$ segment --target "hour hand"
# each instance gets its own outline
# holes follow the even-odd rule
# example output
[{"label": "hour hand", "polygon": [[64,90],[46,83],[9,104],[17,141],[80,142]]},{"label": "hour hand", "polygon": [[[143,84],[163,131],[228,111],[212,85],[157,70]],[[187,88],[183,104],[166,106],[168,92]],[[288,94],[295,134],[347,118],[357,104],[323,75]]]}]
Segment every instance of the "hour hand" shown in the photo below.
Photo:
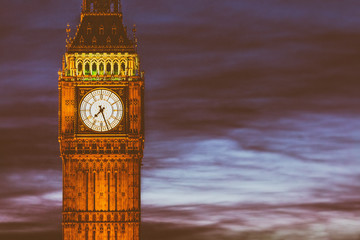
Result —
[{"label": "hour hand", "polygon": [[94,115],[96,116],[94,117],[96,117],[101,113],[103,112],[104,108],[102,108],[101,104],[99,107],[100,109],[98,113]]}]

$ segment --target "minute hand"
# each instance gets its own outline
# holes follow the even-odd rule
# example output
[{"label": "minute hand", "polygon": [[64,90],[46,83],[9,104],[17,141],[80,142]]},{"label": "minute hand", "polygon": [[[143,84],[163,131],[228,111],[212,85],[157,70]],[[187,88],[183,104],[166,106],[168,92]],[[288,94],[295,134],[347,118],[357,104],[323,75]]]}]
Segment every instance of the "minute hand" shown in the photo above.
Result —
[{"label": "minute hand", "polygon": [[108,123],[107,125],[107,120],[105,118],[103,111],[101,111],[101,113],[104,119],[107,129],[109,130]]}]

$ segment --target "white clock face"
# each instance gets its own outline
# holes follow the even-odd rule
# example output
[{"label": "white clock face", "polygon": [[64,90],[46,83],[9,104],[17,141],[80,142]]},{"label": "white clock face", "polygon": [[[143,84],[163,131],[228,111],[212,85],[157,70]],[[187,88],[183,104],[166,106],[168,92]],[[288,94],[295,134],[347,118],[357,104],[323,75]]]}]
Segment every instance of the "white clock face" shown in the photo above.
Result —
[{"label": "white clock face", "polygon": [[82,120],[86,126],[95,131],[100,132],[105,132],[110,130],[114,128],[118,125],[122,118],[123,114],[123,105],[120,98],[113,92],[105,89],[97,89],[90,92],[85,96],[81,102],[80,109],[80,115]]}]

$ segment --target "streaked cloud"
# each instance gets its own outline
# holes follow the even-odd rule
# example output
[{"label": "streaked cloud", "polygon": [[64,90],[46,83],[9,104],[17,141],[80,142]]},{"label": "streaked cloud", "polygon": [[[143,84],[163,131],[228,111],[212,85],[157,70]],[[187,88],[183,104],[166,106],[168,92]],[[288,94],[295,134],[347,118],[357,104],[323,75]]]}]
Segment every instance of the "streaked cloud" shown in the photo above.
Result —
[{"label": "streaked cloud", "polygon": [[[359,31],[360,18],[357,13],[360,3],[352,0],[338,1],[331,0],[301,1],[200,0],[194,1],[135,0],[123,1],[126,24],[137,23],[143,67],[146,71],[146,144],[143,173],[143,239],[150,239],[227,239],[293,239],[337,239],[357,240],[359,236],[360,189],[357,183],[360,175],[359,164],[360,151],[357,146],[360,140],[358,79]],[[57,138],[57,72],[60,67],[65,44],[65,28],[68,21],[74,28],[79,20],[80,0],[52,1],[30,1],[9,1],[0,11],[0,24],[2,53],[0,57],[0,89],[1,99],[0,130],[0,203],[7,208],[0,209],[0,239],[61,239],[61,166]]]}]

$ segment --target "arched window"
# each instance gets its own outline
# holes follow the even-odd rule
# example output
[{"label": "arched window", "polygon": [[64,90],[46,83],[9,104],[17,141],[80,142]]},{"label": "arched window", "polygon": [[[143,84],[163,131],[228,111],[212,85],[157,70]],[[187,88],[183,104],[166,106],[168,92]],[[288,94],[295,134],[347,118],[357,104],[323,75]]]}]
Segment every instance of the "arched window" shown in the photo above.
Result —
[{"label": "arched window", "polygon": [[86,63],[85,66],[85,75],[90,75],[90,67],[89,63]]},{"label": "arched window", "polygon": [[78,63],[78,75],[82,75],[83,74],[82,67],[83,69],[82,63]]},{"label": "arched window", "polygon": [[116,224],[115,229],[115,239],[117,240],[118,238],[118,227]]},{"label": "arched window", "polygon": [[104,65],[102,62],[99,67],[100,71],[100,75],[104,75]]},{"label": "arched window", "polygon": [[115,63],[114,66],[114,75],[118,75],[119,73],[119,68],[117,63]]},{"label": "arched window", "polygon": [[94,3],[91,3],[90,6],[90,12],[93,12],[94,10]]},{"label": "arched window", "polygon": [[[110,177],[110,173],[108,173],[108,211],[110,211],[110,196],[111,188],[110,190],[111,184]],[[109,214],[107,217],[107,221],[110,221],[111,217]]]},{"label": "arched window", "polygon": [[92,68],[92,75],[97,75],[97,67],[95,63],[93,63]]},{"label": "arched window", "polygon": [[[96,172],[94,172],[93,175],[93,198],[94,212],[96,209]],[[96,216],[94,213],[93,217],[93,221],[96,221]],[[95,225],[94,226],[95,228]]]},{"label": "arched window", "polygon": [[102,24],[99,28],[99,35],[104,35],[104,27]]},{"label": "arched window", "polygon": [[107,63],[106,72],[107,75],[111,75],[111,64],[109,63]]},{"label": "arched window", "polygon": [[116,29],[116,25],[115,22],[112,26],[112,34],[115,35],[116,33],[117,27]]},{"label": "arched window", "polygon": [[90,23],[88,23],[87,30],[87,34],[91,34],[92,33],[92,29]]},{"label": "arched window", "polygon": [[115,8],[114,9],[114,4],[115,3],[111,2],[110,7],[110,12],[114,12]]},{"label": "arched window", "polygon": [[126,74],[125,71],[125,63],[121,63],[121,75],[125,75]]}]

